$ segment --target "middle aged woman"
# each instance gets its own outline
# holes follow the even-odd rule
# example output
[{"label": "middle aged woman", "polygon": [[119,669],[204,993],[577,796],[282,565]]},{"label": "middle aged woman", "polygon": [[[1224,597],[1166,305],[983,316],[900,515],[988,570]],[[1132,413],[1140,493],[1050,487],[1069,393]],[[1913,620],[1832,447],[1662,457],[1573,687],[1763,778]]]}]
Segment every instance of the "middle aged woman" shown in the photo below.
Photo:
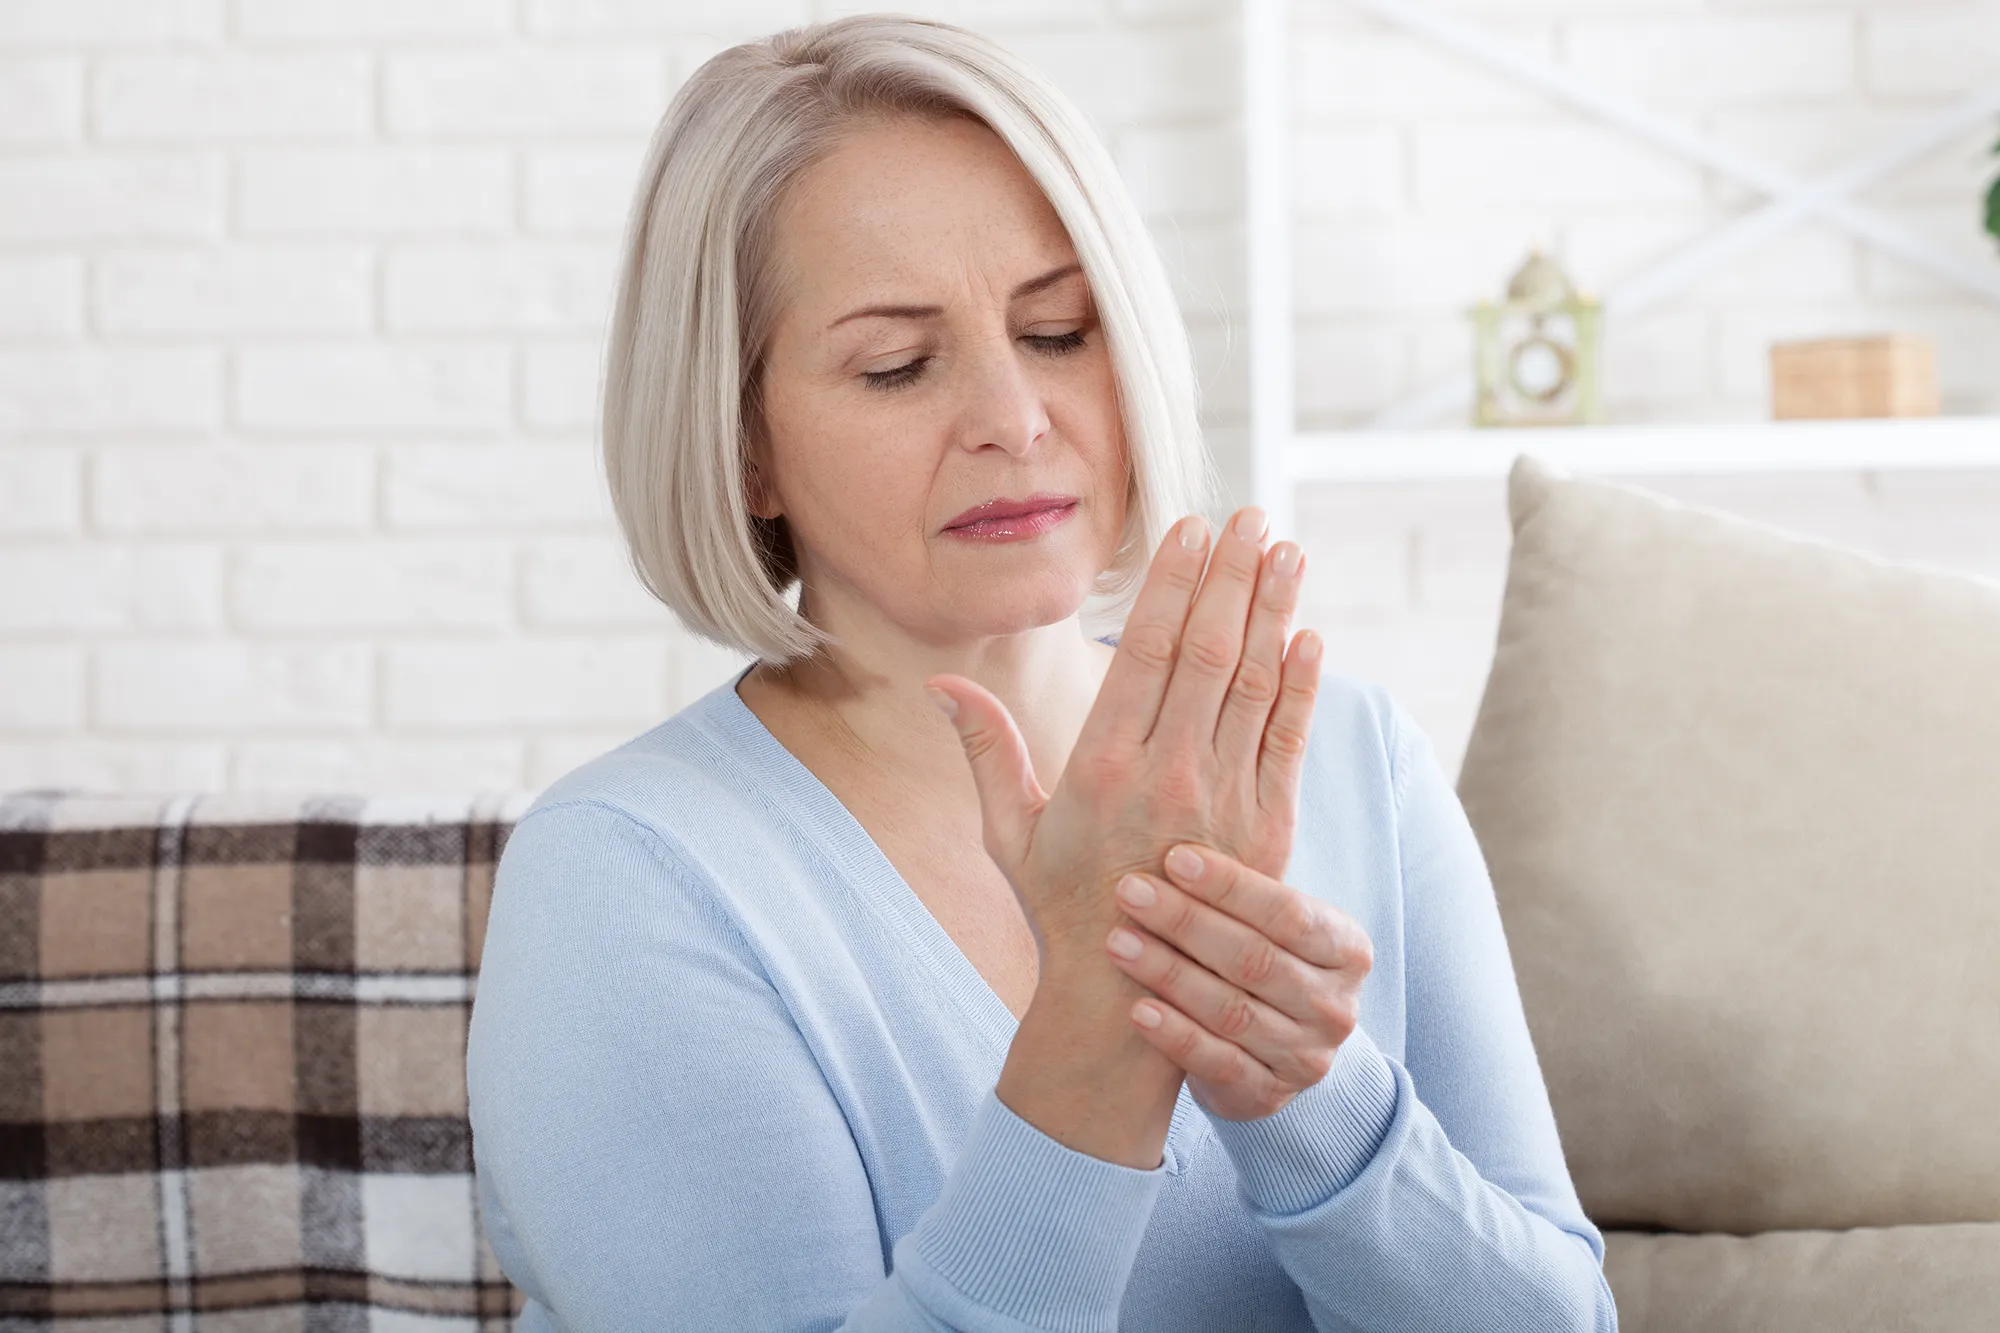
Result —
[{"label": "middle aged woman", "polygon": [[[483,1220],[500,1265],[528,1297],[521,1333],[686,1330],[1615,1330],[1600,1234],[1578,1207],[1523,1014],[1492,890],[1472,832],[1423,734],[1382,688],[1320,671],[1318,638],[1289,632],[1305,562],[1249,508],[1213,534],[1197,515],[1207,484],[1186,343],[1160,266],[1103,150],[1065,98],[1000,46],[950,25],[866,15],[731,48],[702,67],[669,108],[644,170],[611,337],[604,440],[614,503],[641,577],[691,627],[758,660],[677,714],[555,782],[514,827],[498,869],[467,1064]],[[1082,630],[1092,594],[1125,617],[1115,643]]]}]

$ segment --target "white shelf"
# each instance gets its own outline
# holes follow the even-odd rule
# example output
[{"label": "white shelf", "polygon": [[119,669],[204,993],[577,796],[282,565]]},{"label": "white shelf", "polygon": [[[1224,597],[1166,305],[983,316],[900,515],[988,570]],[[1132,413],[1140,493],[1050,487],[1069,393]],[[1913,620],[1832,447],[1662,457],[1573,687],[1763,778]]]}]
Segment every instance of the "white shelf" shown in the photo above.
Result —
[{"label": "white shelf", "polygon": [[1364,430],[1297,434],[1286,449],[1285,474],[1291,482],[1491,478],[1506,475],[1515,457],[1524,452],[1583,474],[1661,474],[2000,468],[2000,416],[1879,420],[1687,423],[1559,428]]},{"label": "white shelf", "polygon": [[[1587,474],[1718,473],[2000,468],[2000,418],[1912,421],[1595,427],[1578,430],[1407,430],[1400,423],[1436,421],[1440,412],[1464,414],[1473,390],[1465,374],[1442,381],[1377,414],[1381,429],[1332,433],[1300,432],[1293,392],[1294,340],[1291,53],[1293,0],[1243,0],[1241,80],[1244,94],[1250,496],[1288,531],[1296,483],[1500,477],[1523,451]],[[1867,185],[1961,138],[1968,125],[1988,124],[2000,102],[2000,83],[1989,83],[1884,144],[1826,173],[1802,179],[1748,154],[1567,67],[1551,64],[1495,38],[1485,25],[1452,17],[1432,0],[1345,0],[1345,5],[1439,49],[1757,192],[1769,202],[1717,228],[1604,294],[1607,310],[1627,319],[1670,298],[1705,273],[1813,218],[1833,224],[1899,260],[1986,300],[2000,303],[2000,279],[1990,267],[1942,248],[1857,200]]]}]

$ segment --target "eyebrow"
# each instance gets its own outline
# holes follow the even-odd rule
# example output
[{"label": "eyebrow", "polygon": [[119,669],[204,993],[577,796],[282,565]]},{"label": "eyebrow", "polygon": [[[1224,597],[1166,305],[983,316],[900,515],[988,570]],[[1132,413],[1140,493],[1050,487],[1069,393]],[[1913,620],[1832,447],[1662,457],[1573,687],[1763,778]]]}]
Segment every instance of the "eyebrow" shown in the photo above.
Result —
[{"label": "eyebrow", "polygon": [[[840,317],[827,326],[829,329],[852,320],[871,317],[911,319],[935,318],[943,314],[943,308],[935,305],[922,306],[910,305],[877,305],[854,310]],[[1010,300],[1018,300],[1044,290],[1082,271],[1080,263],[1071,263],[1058,267],[1018,285],[1010,295]]]}]

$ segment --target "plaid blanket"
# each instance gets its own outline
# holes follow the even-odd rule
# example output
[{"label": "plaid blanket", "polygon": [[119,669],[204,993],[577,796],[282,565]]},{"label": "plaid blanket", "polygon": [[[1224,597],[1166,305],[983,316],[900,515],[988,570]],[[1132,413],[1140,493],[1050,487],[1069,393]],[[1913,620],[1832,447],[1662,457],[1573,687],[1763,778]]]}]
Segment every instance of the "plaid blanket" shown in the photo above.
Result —
[{"label": "plaid blanket", "polygon": [[494,794],[453,800],[213,795],[119,796],[46,789],[0,794],[0,1330],[367,1330],[508,1330],[523,1301],[497,1268],[477,1219],[464,1076],[467,1025],[496,861],[526,797]]}]

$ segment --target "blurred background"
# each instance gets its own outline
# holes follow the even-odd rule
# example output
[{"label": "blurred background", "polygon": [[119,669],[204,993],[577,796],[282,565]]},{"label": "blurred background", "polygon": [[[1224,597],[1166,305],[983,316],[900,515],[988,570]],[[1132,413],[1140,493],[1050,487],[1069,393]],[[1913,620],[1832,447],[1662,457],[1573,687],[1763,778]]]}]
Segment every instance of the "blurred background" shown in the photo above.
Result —
[{"label": "blurred background", "polygon": [[[741,665],[686,635],[639,589],[616,541],[596,455],[597,380],[619,236],[646,137],[687,72],[730,42],[857,8],[811,0],[5,0],[0,5],[0,787],[77,785],[116,790],[530,791],[669,715]],[[1752,192],[1345,0],[1303,0],[1288,15],[1297,422],[1310,431],[1354,429],[1472,363],[1471,302],[1500,294],[1525,253],[1539,246],[1588,291],[1612,291],[1760,203]],[[1837,169],[2000,80],[2000,5],[1988,0],[1427,0],[1420,7],[1803,178]],[[1042,67],[1085,108],[1113,150],[1173,270],[1202,369],[1208,437],[1237,500],[1249,496],[1242,6],[1217,0],[961,0],[902,7],[987,30]],[[1602,395],[1610,422],[1738,422],[1769,418],[1772,341],[1898,329],[1932,340],[1945,415],[2000,414],[2000,304],[1816,222],[1725,263],[1641,315],[1606,317]],[[1330,669],[1386,683],[1415,712],[1455,771],[1491,657],[1509,541],[1502,482],[1489,478],[1310,483],[1294,497],[1309,561],[1306,620],[1327,634]],[[1667,492],[1886,555],[2000,576],[2000,470],[1819,470],[1636,478]],[[1886,175],[1855,198],[1957,262],[2000,274],[1980,202],[1997,169],[1998,114]]]}]

